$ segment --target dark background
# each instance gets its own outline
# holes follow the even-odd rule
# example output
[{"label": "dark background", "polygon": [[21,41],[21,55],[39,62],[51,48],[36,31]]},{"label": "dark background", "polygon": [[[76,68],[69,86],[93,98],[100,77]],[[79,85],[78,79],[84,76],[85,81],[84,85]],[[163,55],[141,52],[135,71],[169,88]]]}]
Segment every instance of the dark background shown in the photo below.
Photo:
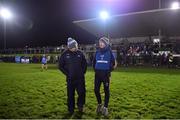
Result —
[{"label": "dark background", "polygon": [[[22,48],[26,46],[32,47],[53,46],[61,45],[66,43],[68,37],[72,37],[76,39],[80,44],[84,44],[93,43],[97,38],[89,33],[80,28],[72,23],[71,21],[91,18],[98,17],[100,11],[105,9],[112,15],[130,12],[146,10],[157,9],[159,1],[157,0],[0,0],[0,7],[6,6],[13,11],[14,17],[12,20],[7,21],[7,48]],[[0,17],[0,48],[3,48],[3,21]],[[162,8],[169,7],[171,2],[176,0],[162,0]]]}]

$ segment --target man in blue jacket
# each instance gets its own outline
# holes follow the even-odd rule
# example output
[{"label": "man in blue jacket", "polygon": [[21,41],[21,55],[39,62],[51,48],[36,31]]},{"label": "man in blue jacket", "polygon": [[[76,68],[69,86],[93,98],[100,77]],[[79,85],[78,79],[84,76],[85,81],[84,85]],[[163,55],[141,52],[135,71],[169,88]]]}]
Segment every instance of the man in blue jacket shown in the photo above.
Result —
[{"label": "man in blue jacket", "polygon": [[[110,82],[110,76],[111,72],[116,66],[116,62],[114,57],[110,48],[109,41],[109,39],[105,37],[102,37],[99,41],[99,48],[97,50],[93,61],[93,65],[95,72],[94,90],[97,100],[98,103],[96,111],[97,113],[98,114],[102,112],[103,115],[106,116],[108,115],[108,106],[110,94],[109,86]],[[100,92],[100,89],[101,83],[103,83],[105,95],[104,104],[103,106],[102,103]]]},{"label": "man in blue jacket", "polygon": [[86,93],[85,86],[85,76],[84,76],[86,72],[87,67],[87,63],[85,57],[82,52],[78,50],[78,45],[76,41],[77,40],[71,39],[73,38],[68,38],[68,42],[67,45],[68,49],[63,52],[59,60],[59,69],[66,75],[67,87],[67,91],[68,99],[67,97],[68,105],[68,110],[70,114],[72,114],[74,113],[75,103],[75,90],[77,91],[78,97],[77,104],[79,111],[79,112],[83,112],[83,107],[85,103],[85,91]]}]

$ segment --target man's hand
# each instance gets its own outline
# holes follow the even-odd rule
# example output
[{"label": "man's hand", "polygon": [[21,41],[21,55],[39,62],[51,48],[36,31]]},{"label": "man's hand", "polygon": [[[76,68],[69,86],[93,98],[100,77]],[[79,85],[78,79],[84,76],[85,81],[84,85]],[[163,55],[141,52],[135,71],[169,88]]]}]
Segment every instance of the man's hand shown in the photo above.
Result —
[{"label": "man's hand", "polygon": [[117,62],[115,59],[115,65],[114,63],[113,69],[115,69],[116,68],[118,63]]}]

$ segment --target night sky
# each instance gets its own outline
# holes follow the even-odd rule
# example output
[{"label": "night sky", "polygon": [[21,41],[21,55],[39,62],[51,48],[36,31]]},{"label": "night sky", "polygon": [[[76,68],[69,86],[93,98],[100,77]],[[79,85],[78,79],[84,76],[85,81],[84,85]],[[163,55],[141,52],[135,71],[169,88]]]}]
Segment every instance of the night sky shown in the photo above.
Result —
[{"label": "night sky", "polygon": [[[89,33],[80,28],[72,23],[71,21],[91,18],[98,17],[100,10],[108,10],[111,15],[137,11],[147,10],[154,9],[158,8],[158,0],[0,0],[0,7],[5,6],[9,8],[9,9],[13,11],[14,17],[12,20],[7,21],[7,48],[22,48],[26,46],[32,47],[53,46],[58,46],[62,44],[66,43],[68,37],[72,37],[76,39],[80,44],[84,44],[93,43],[97,38]],[[0,48],[3,48],[3,21],[0,17]],[[162,7],[168,7],[170,1],[172,2],[173,0],[162,0]]]}]

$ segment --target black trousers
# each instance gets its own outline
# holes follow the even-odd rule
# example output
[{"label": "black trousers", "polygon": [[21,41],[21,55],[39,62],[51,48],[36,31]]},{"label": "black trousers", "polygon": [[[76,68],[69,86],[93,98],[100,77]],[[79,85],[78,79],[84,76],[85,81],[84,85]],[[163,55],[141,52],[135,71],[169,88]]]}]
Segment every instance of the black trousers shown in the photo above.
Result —
[{"label": "black trousers", "polygon": [[85,79],[81,79],[77,80],[67,79],[67,94],[68,98],[67,99],[68,107],[68,111],[70,112],[74,112],[75,104],[75,91],[77,91],[78,96],[77,100],[77,104],[78,108],[82,108],[85,103],[85,97],[86,93],[85,84]]},{"label": "black trousers", "polygon": [[105,96],[104,101],[104,107],[108,107],[109,100],[110,94],[109,85],[110,81],[109,77],[110,79],[110,73],[111,72],[107,71],[96,70],[95,73],[94,89],[94,90],[97,100],[98,104],[101,104],[102,103],[100,91],[101,83],[103,83]]}]

